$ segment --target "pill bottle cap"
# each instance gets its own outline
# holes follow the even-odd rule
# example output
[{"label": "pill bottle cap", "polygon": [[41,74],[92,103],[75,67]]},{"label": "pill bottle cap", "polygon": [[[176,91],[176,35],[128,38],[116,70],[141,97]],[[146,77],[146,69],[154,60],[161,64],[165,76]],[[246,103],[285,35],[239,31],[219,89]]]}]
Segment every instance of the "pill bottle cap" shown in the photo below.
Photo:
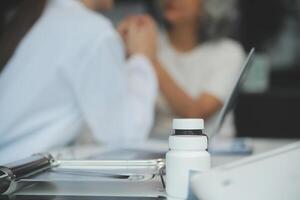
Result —
[{"label": "pill bottle cap", "polygon": [[169,148],[172,150],[198,150],[205,151],[208,147],[208,140],[207,136],[203,135],[173,135],[169,137]]},{"label": "pill bottle cap", "polygon": [[174,130],[203,130],[204,128],[204,121],[203,119],[199,119],[193,118],[194,119],[188,118],[190,119],[173,119],[173,123],[172,126]]}]

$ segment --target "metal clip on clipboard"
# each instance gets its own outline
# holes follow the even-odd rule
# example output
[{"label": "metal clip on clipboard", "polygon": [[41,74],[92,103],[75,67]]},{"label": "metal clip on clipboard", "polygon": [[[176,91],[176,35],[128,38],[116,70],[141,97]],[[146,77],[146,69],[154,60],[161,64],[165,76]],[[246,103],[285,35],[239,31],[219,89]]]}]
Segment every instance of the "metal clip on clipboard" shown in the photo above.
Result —
[{"label": "metal clip on clipboard", "polygon": [[[11,163],[4,166],[0,166],[0,195],[9,195],[21,189],[29,183],[39,180],[39,176],[49,172],[56,175],[56,177],[72,176],[77,178],[80,177],[89,177],[98,178],[96,177],[133,181],[141,181],[151,179],[157,176],[159,176],[163,187],[165,188],[165,184],[163,179],[165,163],[163,159],[151,160],[114,160],[110,161],[102,160],[55,160],[51,154],[45,153],[47,154],[36,154],[26,159]],[[145,173],[139,173],[143,169],[148,169],[149,172]],[[117,169],[117,172],[112,170]]]},{"label": "metal clip on clipboard", "polygon": [[28,158],[11,163],[10,163],[5,166],[0,166],[0,195],[3,194],[10,194],[14,192],[19,189],[20,189],[20,184],[17,183],[23,178],[29,177],[31,176],[42,172],[56,166],[55,159],[49,154],[36,154]]}]

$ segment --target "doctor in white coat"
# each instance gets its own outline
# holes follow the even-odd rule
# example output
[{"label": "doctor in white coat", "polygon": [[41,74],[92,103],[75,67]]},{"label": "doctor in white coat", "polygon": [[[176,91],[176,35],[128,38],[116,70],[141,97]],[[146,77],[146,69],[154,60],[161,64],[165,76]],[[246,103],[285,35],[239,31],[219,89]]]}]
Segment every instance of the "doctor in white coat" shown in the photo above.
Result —
[{"label": "doctor in white coat", "polygon": [[[156,32],[154,23],[147,16],[142,23],[132,23],[127,42],[130,54],[127,60],[125,56],[125,51],[118,33],[114,29],[108,19],[92,10],[110,6],[112,2],[108,0],[25,0],[19,5],[21,12],[9,19],[0,39],[1,52],[0,67],[1,71],[0,78],[0,164],[22,158],[37,152],[41,152],[70,143],[82,132],[83,125],[87,124],[92,133],[94,140],[112,146],[129,146],[138,144],[145,140],[152,126],[154,105],[157,92],[156,78],[152,68],[151,58],[155,53]],[[24,20],[20,27],[14,24]],[[17,37],[8,42],[11,36]]]}]

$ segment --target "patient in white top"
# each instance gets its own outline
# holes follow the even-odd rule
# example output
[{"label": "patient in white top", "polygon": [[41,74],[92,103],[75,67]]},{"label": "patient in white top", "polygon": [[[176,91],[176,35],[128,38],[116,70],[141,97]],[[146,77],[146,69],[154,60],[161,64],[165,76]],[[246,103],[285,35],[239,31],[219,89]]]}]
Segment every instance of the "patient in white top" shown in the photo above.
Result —
[{"label": "patient in white top", "polygon": [[[205,127],[207,133],[213,128],[215,119],[231,89],[234,81],[236,79],[244,58],[244,53],[243,49],[239,43],[226,37],[229,29],[229,22],[231,22],[235,15],[234,0],[229,1],[217,0],[164,0],[162,6],[162,13],[166,24],[165,29],[161,34],[157,57],[153,60],[157,76],[159,81],[160,95],[157,101],[155,124],[153,130],[153,136],[161,138],[165,138],[170,134],[171,122],[173,118],[204,118],[206,122]],[[221,131],[223,135],[230,136],[234,134],[233,117],[231,113],[225,121]],[[121,27],[126,25],[126,21],[124,21]],[[130,21],[132,17],[126,20]]]},{"label": "patient in white top", "polygon": [[[225,28],[234,16],[234,1],[213,0],[165,0],[163,6],[163,14],[166,24],[166,31],[162,33],[159,43],[159,53],[155,61],[155,67],[159,82],[160,90],[160,95],[157,102],[155,123],[153,131],[153,135],[157,137],[164,138],[170,134],[171,122],[173,118],[204,118],[206,121],[205,126],[206,132],[210,133],[214,124],[214,120],[229,93],[235,79],[236,79],[244,58],[244,53],[243,49],[239,43],[226,37],[228,32]],[[229,136],[235,133],[232,113],[227,118],[222,127],[221,134]]]}]

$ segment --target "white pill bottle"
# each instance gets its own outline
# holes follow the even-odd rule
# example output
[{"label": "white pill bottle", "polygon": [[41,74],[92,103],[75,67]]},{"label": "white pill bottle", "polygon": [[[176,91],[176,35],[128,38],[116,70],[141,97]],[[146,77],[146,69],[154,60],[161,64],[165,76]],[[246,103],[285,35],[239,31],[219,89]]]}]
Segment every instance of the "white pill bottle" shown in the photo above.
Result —
[{"label": "white pill bottle", "polygon": [[190,170],[204,172],[210,169],[211,165],[211,160],[210,155],[207,151],[208,145],[208,140],[207,136],[203,133],[204,125],[203,119],[173,119],[173,134],[169,138],[169,151],[166,155],[166,189],[168,200],[180,200],[187,199],[188,195],[189,185]]}]

